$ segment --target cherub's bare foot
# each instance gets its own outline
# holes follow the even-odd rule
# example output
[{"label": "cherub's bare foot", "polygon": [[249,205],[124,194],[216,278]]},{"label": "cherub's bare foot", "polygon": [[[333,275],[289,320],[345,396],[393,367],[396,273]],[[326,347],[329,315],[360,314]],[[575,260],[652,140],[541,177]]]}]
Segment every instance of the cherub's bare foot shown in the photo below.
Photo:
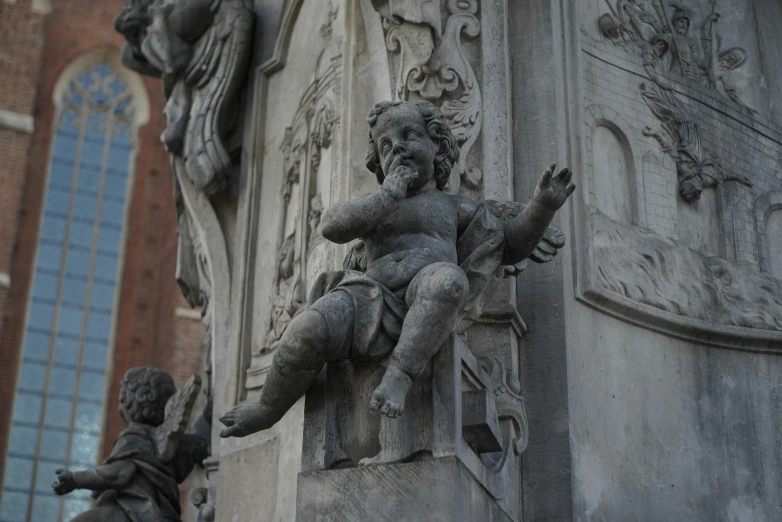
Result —
[{"label": "cherub's bare foot", "polygon": [[384,375],[380,384],[372,393],[370,404],[371,411],[379,411],[390,418],[394,418],[401,415],[404,410],[404,404],[406,395],[412,383],[411,377],[403,371],[395,366],[389,365]]},{"label": "cherub's bare foot", "polygon": [[234,407],[222,416],[220,420],[226,427],[220,433],[220,437],[224,438],[231,437],[243,437],[271,427],[280,419],[278,413],[271,408],[259,402],[253,402]]}]

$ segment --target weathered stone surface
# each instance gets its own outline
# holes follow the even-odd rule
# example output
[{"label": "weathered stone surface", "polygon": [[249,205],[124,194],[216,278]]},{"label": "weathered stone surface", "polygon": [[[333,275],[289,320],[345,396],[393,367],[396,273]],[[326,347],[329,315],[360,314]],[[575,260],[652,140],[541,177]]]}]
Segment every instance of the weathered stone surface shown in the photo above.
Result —
[{"label": "weathered stone surface", "polygon": [[278,474],[278,462],[279,442],[278,438],[272,438],[252,447],[237,451],[222,458],[220,463],[221,475],[221,483],[217,498],[217,511],[216,522],[253,521],[265,521],[280,520],[275,515]]}]

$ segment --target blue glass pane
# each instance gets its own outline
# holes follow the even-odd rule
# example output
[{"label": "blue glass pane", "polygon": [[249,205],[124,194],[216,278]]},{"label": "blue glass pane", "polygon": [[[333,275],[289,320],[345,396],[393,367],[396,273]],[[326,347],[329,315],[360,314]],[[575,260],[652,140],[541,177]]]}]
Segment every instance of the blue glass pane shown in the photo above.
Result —
[{"label": "blue glass pane", "polygon": [[65,462],[66,455],[67,451],[68,433],[64,431],[44,429],[42,433],[41,453],[41,457],[59,462]]},{"label": "blue glass pane", "polygon": [[35,453],[36,440],[38,431],[36,428],[14,425],[11,429],[9,452],[12,454],[21,455],[25,455],[33,457]]},{"label": "blue glass pane", "polygon": [[121,236],[121,230],[111,225],[101,225],[100,229],[98,247],[102,250],[117,253],[119,252]]},{"label": "blue glass pane", "polygon": [[[37,472],[35,481],[36,499],[41,498],[56,498],[51,488],[51,484],[57,479],[56,470],[64,467],[64,462],[56,463],[38,461]],[[57,521],[57,517],[56,516],[50,519],[40,519],[43,520]],[[38,492],[44,493],[44,495],[39,495]],[[35,518],[35,508],[34,506],[33,511]]]},{"label": "blue glass pane", "polygon": [[85,135],[88,139],[91,138],[96,141],[101,140],[101,144],[106,130],[105,120],[102,113],[92,113],[87,119],[87,123],[88,125],[86,129]]},{"label": "blue glass pane", "polygon": [[114,173],[126,175],[129,169],[130,163],[130,150],[131,150],[124,133],[119,138],[115,137],[109,152],[109,162],[108,164],[111,172]]},{"label": "blue glass pane", "polygon": [[82,372],[80,382],[80,387],[79,394],[80,398],[93,399],[93,400],[102,398],[104,394],[105,382],[105,378],[103,373],[86,372]]},{"label": "blue glass pane", "polygon": [[29,489],[32,484],[32,476],[34,465],[34,460],[30,459],[22,458],[9,457],[7,461],[7,466],[5,474],[5,487],[11,486],[15,489]]},{"label": "blue glass pane", "polygon": [[80,431],[88,431],[96,433],[100,433],[100,425],[102,413],[102,406],[94,404],[82,402],[79,402],[77,408],[76,421],[76,425]]},{"label": "blue glass pane", "polygon": [[52,304],[32,302],[30,306],[29,321],[29,326],[44,330],[53,328],[52,327],[54,308]]},{"label": "blue glass pane", "polygon": [[[41,495],[36,493],[33,504],[32,520],[39,521],[49,520],[56,522],[60,507],[60,497],[56,497],[52,492],[51,496],[47,494]],[[57,475],[50,475],[46,477],[49,485],[48,494],[51,490],[51,485],[54,481],[53,478],[57,478]]]},{"label": "blue glass pane", "polygon": [[83,359],[83,364],[85,368],[88,368],[101,370],[105,370],[107,362],[107,349],[106,344],[89,341],[85,345]]},{"label": "blue glass pane", "polygon": [[112,223],[118,225],[123,225],[125,214],[125,208],[123,202],[108,199],[104,199],[101,220],[104,223]]},{"label": "blue glass pane", "polygon": [[48,361],[50,337],[51,334],[32,331],[28,331],[25,338],[25,346],[24,355],[25,359],[36,360],[44,362]]},{"label": "blue glass pane", "polygon": [[[60,395],[73,395],[76,378],[76,370],[69,368],[57,367],[53,367],[51,371],[50,393],[56,393]],[[71,361],[74,365],[78,363],[78,360]]]},{"label": "blue glass pane", "polygon": [[62,251],[62,246],[59,244],[46,244],[40,243],[37,255],[37,267],[55,271],[59,271],[60,267]]},{"label": "blue glass pane", "polygon": [[70,199],[70,193],[56,188],[52,188],[47,192],[45,210],[48,212],[56,213],[65,216],[68,211]]},{"label": "blue glass pane", "polygon": [[79,351],[79,343],[78,339],[74,339],[66,336],[57,336],[55,343],[54,360],[56,363],[76,365],[78,363]]},{"label": "blue glass pane", "polygon": [[115,285],[110,284],[95,282],[93,286],[91,301],[91,306],[101,308],[112,309],[114,305]]},{"label": "blue glass pane", "polygon": [[57,288],[59,280],[57,276],[49,274],[45,274],[38,271],[35,276],[32,295],[36,297],[53,300],[56,298]]},{"label": "blue glass pane", "polygon": [[63,215],[48,213],[44,216],[41,231],[41,238],[50,241],[62,242],[65,234],[66,223],[65,216]]},{"label": "blue glass pane", "polygon": [[86,278],[66,277],[63,284],[63,292],[62,297],[64,302],[79,304],[83,304],[86,298],[86,289],[87,283]]},{"label": "blue glass pane", "polygon": [[2,493],[0,508],[0,519],[4,522],[26,522],[27,518],[27,509],[29,496],[26,494],[4,490]]},{"label": "blue glass pane", "polygon": [[76,432],[73,436],[70,459],[73,461],[78,462],[81,466],[88,467],[96,465],[98,460],[98,448],[99,436],[95,434]]},{"label": "blue glass pane", "polygon": [[43,392],[45,388],[46,370],[46,365],[36,364],[32,362],[24,362],[20,372],[18,388],[24,390],[34,392]]},{"label": "blue glass pane", "polygon": [[116,280],[117,274],[117,256],[115,255],[98,254],[95,261],[95,277],[112,281]]},{"label": "blue glass pane", "polygon": [[93,312],[90,314],[87,333],[89,337],[95,340],[101,339],[105,341],[109,339],[111,324],[111,317],[105,314],[95,313]]},{"label": "blue glass pane", "polygon": [[42,401],[42,396],[28,394],[23,392],[19,392],[16,397],[13,420],[16,422],[20,422],[38,425],[40,421],[40,417]]},{"label": "blue glass pane", "polygon": [[80,218],[84,218],[91,221],[95,219],[97,208],[97,199],[96,194],[90,193],[77,193],[75,200],[73,215]]},{"label": "blue glass pane", "polygon": [[74,497],[72,494],[65,498],[64,516],[64,520],[71,520],[80,514],[88,510],[92,507],[92,502],[88,499],[81,499]]},{"label": "blue glass pane", "polygon": [[80,246],[89,247],[91,246],[93,237],[93,224],[84,222],[72,222],[69,240],[71,244]]},{"label": "blue glass pane", "polygon": [[70,192],[72,186],[73,170],[73,165],[70,163],[64,163],[54,158],[51,165],[49,181],[49,188],[52,189],[56,188],[62,192]]},{"label": "blue glass pane", "polygon": [[66,260],[66,270],[67,274],[77,276],[83,276],[85,277],[89,275],[91,254],[87,250],[71,246],[68,252]]},{"label": "blue glass pane", "polygon": [[72,404],[72,400],[49,397],[47,402],[45,418],[44,422],[47,427],[70,429],[70,419]]},{"label": "blue glass pane", "polygon": [[79,191],[84,191],[96,194],[99,192],[100,186],[100,171],[91,169],[85,167],[84,163],[83,161],[79,173],[79,177],[77,186]]},{"label": "blue glass pane", "polygon": [[115,175],[111,175],[107,176],[106,183],[106,194],[112,196],[119,198],[125,198],[126,195],[127,179],[126,177]]},{"label": "blue glass pane", "polygon": [[61,332],[73,335],[81,335],[83,325],[82,325],[84,313],[82,308],[73,308],[68,305],[63,305],[60,310],[60,315],[58,327],[58,331]]},{"label": "blue glass pane", "polygon": [[58,159],[72,162],[75,161],[78,138],[74,127],[70,127],[66,125],[61,127],[63,129],[58,131],[55,140],[53,156]]}]

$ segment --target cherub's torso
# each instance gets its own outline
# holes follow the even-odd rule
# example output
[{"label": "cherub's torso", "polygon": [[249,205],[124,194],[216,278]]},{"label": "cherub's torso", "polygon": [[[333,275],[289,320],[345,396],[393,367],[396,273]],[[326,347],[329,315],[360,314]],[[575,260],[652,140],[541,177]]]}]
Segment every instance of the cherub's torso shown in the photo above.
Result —
[{"label": "cherub's torso", "polygon": [[456,243],[458,231],[458,207],[456,198],[439,190],[435,189],[405,198],[396,210],[390,214],[374,229],[362,238],[367,250],[367,275],[393,291],[404,289],[413,277],[424,267],[437,262],[446,262],[457,263]]}]

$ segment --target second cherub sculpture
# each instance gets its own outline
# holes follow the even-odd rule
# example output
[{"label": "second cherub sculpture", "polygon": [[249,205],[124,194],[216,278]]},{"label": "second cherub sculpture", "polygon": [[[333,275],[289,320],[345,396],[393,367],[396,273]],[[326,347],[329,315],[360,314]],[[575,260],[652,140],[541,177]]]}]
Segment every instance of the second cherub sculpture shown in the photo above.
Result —
[{"label": "second cherub sculpture", "polygon": [[322,213],[321,232],[324,238],[341,244],[360,239],[346,259],[344,271],[322,273],[315,282],[309,301],[291,320],[281,338],[259,401],[237,406],[220,418],[225,426],[220,435],[241,437],[273,426],[309,388],[325,363],[347,358],[357,365],[375,363],[391,355],[382,381],[373,392],[368,407],[392,418],[402,414],[408,389],[461,319],[478,316],[495,280],[503,276],[503,267],[515,264],[536,253],[540,242],[546,243],[551,219],[575,189],[568,168],[554,174],[555,164],[544,173],[529,204],[480,202],[443,191],[458,157],[458,144],[440,111],[429,102],[379,102],[369,111],[370,143],[366,163],[381,185],[377,191],[353,201],[335,204]]},{"label": "second cherub sculpture", "polygon": [[200,389],[200,378],[194,375],[178,392],[171,376],[159,369],[147,367],[136,367],[127,371],[121,384],[120,399],[120,415],[127,426],[114,442],[111,454],[101,466],[83,471],[57,470],[58,480],[52,487],[57,495],[65,495],[77,489],[90,489],[97,501],[93,508],[75,517],[71,522],[180,522],[180,495],[178,484],[185,480],[196,464],[201,462],[208,456],[209,442],[209,428],[203,417],[198,418],[193,435],[185,433],[192,409]]}]

